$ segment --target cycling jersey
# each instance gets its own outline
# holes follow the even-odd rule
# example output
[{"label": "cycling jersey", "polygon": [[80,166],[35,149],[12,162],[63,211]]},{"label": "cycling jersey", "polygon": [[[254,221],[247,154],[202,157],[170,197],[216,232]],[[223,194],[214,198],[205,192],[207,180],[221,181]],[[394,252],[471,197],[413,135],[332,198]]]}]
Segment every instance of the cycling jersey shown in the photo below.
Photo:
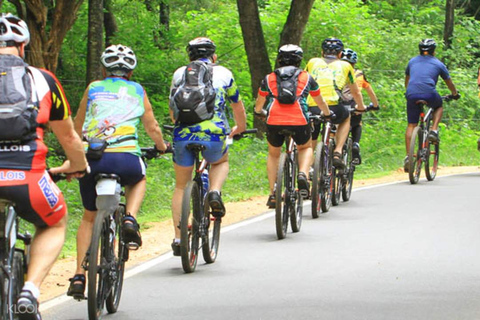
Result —
[{"label": "cycling jersey", "polygon": [[48,149],[43,140],[44,134],[44,127],[49,121],[64,120],[70,116],[70,108],[63,89],[57,78],[53,74],[46,70],[30,67],[28,67],[32,78],[32,90],[39,102],[39,112],[37,117],[37,121],[39,125],[36,130],[37,135],[37,139],[22,144],[0,143],[0,169],[12,169],[42,172],[46,170],[46,157]]},{"label": "cycling jersey", "polygon": [[406,94],[408,96],[418,94],[431,94],[436,92],[436,86],[439,75],[445,80],[451,79],[449,73],[445,65],[435,57],[430,55],[420,55],[411,59],[408,64],[405,73],[409,78]]},{"label": "cycling jersey", "polygon": [[145,111],[144,104],[145,91],[141,85],[137,83],[121,77],[108,77],[103,80],[92,82],[88,88],[88,98],[85,119],[83,126],[83,134],[87,139],[94,137],[106,140],[109,144],[105,152],[119,152],[130,153],[140,156],[141,154],[137,139],[137,128]]},{"label": "cycling jersey", "polygon": [[[203,121],[197,124],[191,125],[176,123],[174,131],[174,140],[179,141],[223,141],[226,135],[230,133],[230,129],[226,115],[227,111],[227,101],[235,103],[241,101],[239,90],[231,72],[226,68],[222,66],[213,64],[213,86],[216,92],[215,107],[215,113],[212,119]],[[183,66],[176,70],[173,76],[170,92],[170,98],[172,98],[172,94],[178,87],[182,79],[186,66]],[[199,59],[209,64],[211,63],[209,59]]]},{"label": "cycling jersey", "polygon": [[[321,58],[312,58],[307,64],[305,70],[310,73],[319,86],[323,97],[329,106],[337,105],[342,98],[341,92],[346,85],[355,83],[353,67],[348,62],[332,57],[325,57]],[[315,106],[316,104],[311,96],[307,100],[308,106]]]},{"label": "cycling jersey", "polygon": [[282,104],[274,97],[278,95],[277,88],[277,78],[275,73],[273,72],[266,76],[261,85],[258,92],[260,96],[267,97],[266,107],[268,114],[266,121],[267,125],[299,126],[308,124],[308,107],[306,100],[308,95],[316,96],[320,95],[320,90],[317,83],[306,71],[302,71],[298,76],[298,82],[296,96],[299,98],[292,104]]},{"label": "cycling jersey", "polygon": [[[354,69],[355,75],[355,81],[360,90],[363,89],[370,87],[370,83],[367,80],[362,70]],[[351,106],[355,106],[355,104],[353,96],[351,93],[350,88],[349,86],[345,86],[343,90],[342,94],[344,98],[347,102],[351,102]]]}]

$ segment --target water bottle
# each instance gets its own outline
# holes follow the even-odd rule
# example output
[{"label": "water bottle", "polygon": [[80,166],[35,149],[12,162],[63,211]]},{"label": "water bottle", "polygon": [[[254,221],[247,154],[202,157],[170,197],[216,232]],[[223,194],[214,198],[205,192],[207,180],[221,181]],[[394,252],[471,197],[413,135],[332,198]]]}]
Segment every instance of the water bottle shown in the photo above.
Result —
[{"label": "water bottle", "polygon": [[202,172],[201,177],[203,190],[203,194],[206,195],[208,191],[209,187],[209,173],[207,169],[206,169]]}]

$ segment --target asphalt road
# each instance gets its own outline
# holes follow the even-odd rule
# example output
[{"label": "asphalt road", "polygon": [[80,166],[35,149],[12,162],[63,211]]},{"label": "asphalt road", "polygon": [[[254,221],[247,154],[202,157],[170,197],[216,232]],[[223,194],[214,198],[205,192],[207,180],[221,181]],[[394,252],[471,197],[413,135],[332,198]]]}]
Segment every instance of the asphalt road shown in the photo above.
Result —
[{"label": "asphalt road", "polygon": [[[331,208],[328,213],[315,220],[311,218],[309,205],[305,207],[303,224],[300,233],[291,233],[290,228],[286,240],[277,240],[272,212],[233,227],[222,235],[218,260],[213,264],[204,264],[200,256],[196,272],[187,275],[182,271],[180,259],[169,254],[159,259],[156,264],[126,279],[119,311],[113,315],[104,316],[104,319],[342,319],[461,320],[480,319],[480,212],[478,208],[480,183],[480,173],[437,178],[433,183],[422,179],[416,186],[406,182],[378,187],[355,190],[350,201]],[[87,303],[61,299],[43,311],[43,319],[87,319]]]}]

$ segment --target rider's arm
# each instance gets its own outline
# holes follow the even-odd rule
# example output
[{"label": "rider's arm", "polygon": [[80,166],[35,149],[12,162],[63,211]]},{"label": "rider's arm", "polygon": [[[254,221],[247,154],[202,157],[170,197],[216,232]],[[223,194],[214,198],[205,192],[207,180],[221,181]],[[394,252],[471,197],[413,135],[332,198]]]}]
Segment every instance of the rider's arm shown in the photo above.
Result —
[{"label": "rider's arm", "polygon": [[144,105],[145,111],[141,119],[144,126],[146,132],[149,136],[154,142],[157,149],[161,151],[165,151],[167,147],[164,142],[162,133],[158,123],[154,116],[151,104],[145,91],[144,100]]},{"label": "rider's arm", "polygon": [[240,100],[237,102],[231,102],[230,105],[232,109],[235,122],[236,125],[232,128],[232,133],[231,131],[230,137],[232,137],[237,134],[243,133],[246,129],[246,115],[244,106],[243,102]]},{"label": "rider's arm", "polygon": [[366,86],[365,89],[369,97],[371,102],[372,102],[374,107],[377,108],[379,107],[378,100],[375,93],[374,92],[372,87],[370,86]]},{"label": "rider's arm", "polygon": [[65,152],[68,159],[60,168],[56,168],[56,170],[51,169],[52,173],[62,173],[81,172],[87,169],[87,163],[82,142],[75,130],[71,118],[69,117],[63,120],[50,121],[49,124],[51,128]]},{"label": "rider's arm", "polygon": [[410,77],[411,76],[407,75],[405,77],[405,88],[409,87],[408,86],[409,81]]},{"label": "rider's arm", "polygon": [[363,101],[363,97],[356,83],[350,83],[346,85],[348,85],[350,89],[350,91],[353,97],[355,102],[357,105],[357,109],[361,111],[364,110],[365,110],[364,102]]},{"label": "rider's arm", "polygon": [[318,95],[312,96],[313,99],[324,115],[328,117],[330,114],[330,110],[322,95],[320,94]]},{"label": "rider's arm", "polygon": [[74,128],[77,134],[81,137],[82,137],[82,130],[85,119],[86,113],[88,94],[88,89],[89,91],[88,87],[85,91],[83,96],[80,102],[79,107],[77,111],[77,113],[74,119]]},{"label": "rider's arm", "polygon": [[451,92],[453,96],[459,95],[458,94],[458,92],[456,88],[451,79],[451,78],[444,80],[448,88]]},{"label": "rider's arm", "polygon": [[254,109],[254,111],[256,114],[260,114],[262,111],[264,105],[266,101],[266,97],[259,94],[257,97]]}]

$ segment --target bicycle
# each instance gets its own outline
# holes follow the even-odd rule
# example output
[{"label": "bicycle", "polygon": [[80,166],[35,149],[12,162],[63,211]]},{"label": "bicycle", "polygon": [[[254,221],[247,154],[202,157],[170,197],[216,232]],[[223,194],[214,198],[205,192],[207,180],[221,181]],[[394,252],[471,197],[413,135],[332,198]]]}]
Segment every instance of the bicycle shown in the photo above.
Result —
[{"label": "bicycle", "polygon": [[[1,270],[0,277],[0,309],[1,319],[10,320],[17,319],[17,314],[22,313],[32,312],[32,310],[21,310],[16,306],[16,302],[21,291],[24,285],[24,277],[26,276],[29,260],[30,245],[32,238],[31,234],[27,231],[24,233],[19,232],[19,218],[12,202],[4,199],[0,199],[0,266]],[[23,244],[23,249],[16,246],[19,239]]]},{"label": "bicycle", "polygon": [[[77,295],[73,298],[79,301],[87,299],[88,303],[88,314],[90,320],[99,320],[105,307],[108,313],[115,313],[118,309],[122,293],[125,268],[125,263],[129,258],[129,250],[136,250],[140,247],[134,242],[126,243],[123,238],[122,227],[123,220],[126,215],[126,204],[120,200],[124,195],[120,177],[115,174],[98,173],[95,177],[97,198],[96,202],[97,212],[94,222],[90,245],[82,264],[83,269],[87,270],[87,285],[88,289],[87,298],[83,295]],[[158,153],[155,148],[141,148],[143,159],[151,159]],[[54,176],[54,181],[65,179],[64,175]]]},{"label": "bicycle", "polygon": [[301,227],[303,215],[303,198],[309,194],[301,194],[297,187],[298,153],[296,144],[292,137],[294,133],[287,129],[282,129],[279,133],[285,136],[285,142],[286,150],[281,155],[279,161],[276,179],[275,190],[275,198],[276,202],[275,215],[275,221],[277,238],[280,240],[285,238],[287,231],[289,218],[291,223],[292,232],[299,232]]},{"label": "bicycle", "polygon": [[321,125],[321,134],[322,140],[318,142],[315,151],[311,198],[312,198],[312,218],[318,218],[320,210],[324,213],[329,211],[332,204],[332,194],[334,185],[333,168],[333,152],[335,145],[334,136],[336,127],[322,115],[311,115],[310,117],[315,121],[319,121]]},{"label": "bicycle", "polygon": [[[201,153],[206,147],[200,144],[193,143],[185,147],[194,153],[194,178],[187,183],[182,200],[182,207],[180,221],[180,252],[183,269],[185,273],[191,273],[195,271],[198,259],[198,252],[201,248],[205,262],[209,264],[214,263],[217,257],[219,248],[221,224],[222,218],[213,216],[209,206],[205,199],[209,189],[203,184],[202,175],[205,170],[209,168],[209,163],[201,157]],[[236,140],[243,138],[245,134],[252,134],[257,132],[257,129],[250,129],[233,138]],[[172,126],[164,125],[165,129],[171,131],[175,128]]]},{"label": "bicycle", "polygon": [[[419,180],[423,162],[425,165],[425,174],[428,181],[433,181],[436,176],[440,151],[440,142],[439,138],[436,142],[431,142],[428,138],[432,121],[434,109],[428,106],[427,102],[423,100],[418,100],[416,103],[421,109],[419,124],[413,131],[412,133],[408,155],[409,175],[410,184],[416,184]],[[453,99],[459,99],[451,95],[442,96],[442,100],[447,102]],[[428,107],[427,113],[424,113],[424,107]]]}]

